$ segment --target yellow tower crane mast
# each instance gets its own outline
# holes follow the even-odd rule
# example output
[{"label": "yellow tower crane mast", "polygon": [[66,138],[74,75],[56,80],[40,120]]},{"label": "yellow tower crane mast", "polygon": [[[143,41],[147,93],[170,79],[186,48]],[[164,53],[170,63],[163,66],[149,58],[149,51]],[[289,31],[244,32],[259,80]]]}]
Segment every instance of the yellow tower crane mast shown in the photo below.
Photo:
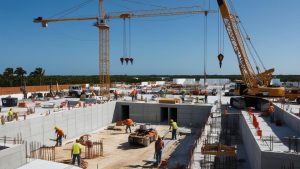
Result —
[{"label": "yellow tower crane mast", "polygon": [[113,19],[139,18],[148,17],[168,16],[185,15],[205,14],[215,12],[211,10],[202,10],[201,6],[184,7],[168,8],[164,9],[146,10],[133,11],[115,12],[110,14],[106,14],[104,8],[103,4],[103,0],[99,0],[99,7],[100,9],[99,16],[93,17],[86,17],[64,18],[54,18],[44,19],[43,17],[39,17],[33,20],[34,23],[41,23],[43,27],[47,27],[50,22],[78,21],[95,20],[96,22],[95,26],[99,28],[99,61],[100,81],[100,85],[101,95],[105,95],[108,94],[110,85],[110,53],[109,55],[110,48],[109,43],[110,45],[109,38],[109,27],[106,22],[106,20]]}]

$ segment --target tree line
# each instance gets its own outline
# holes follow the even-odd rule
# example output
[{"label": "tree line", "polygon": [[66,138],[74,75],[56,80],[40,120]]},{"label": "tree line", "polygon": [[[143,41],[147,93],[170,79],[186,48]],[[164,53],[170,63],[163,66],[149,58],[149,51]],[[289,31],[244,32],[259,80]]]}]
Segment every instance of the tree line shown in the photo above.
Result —
[{"label": "tree line", "polygon": [[30,85],[42,85],[43,81],[43,78],[45,74],[45,70],[43,68],[39,67],[35,68],[36,69],[28,74],[26,73],[28,72],[21,67],[13,68],[9,67],[7,68],[6,68],[0,76],[0,86],[3,87],[23,86]]},{"label": "tree line", "polygon": [[[59,83],[57,84],[83,84],[87,83],[92,84],[99,84],[99,75],[87,75],[83,76],[75,75],[45,75],[45,70],[41,67],[37,67],[33,71],[29,73],[21,67],[13,68],[8,67],[4,70],[2,74],[0,74],[0,87],[4,87],[25,86],[23,85],[30,86],[47,85]],[[172,81],[173,78],[194,78],[197,80],[204,78],[204,75],[111,75],[111,82],[113,83],[117,82],[132,83],[139,83],[145,81]],[[291,81],[295,81],[300,82],[300,75],[277,75],[273,78],[280,78],[282,82]],[[207,78],[216,78],[214,79],[226,78],[232,80],[232,81],[241,79],[241,75],[207,75]]]}]

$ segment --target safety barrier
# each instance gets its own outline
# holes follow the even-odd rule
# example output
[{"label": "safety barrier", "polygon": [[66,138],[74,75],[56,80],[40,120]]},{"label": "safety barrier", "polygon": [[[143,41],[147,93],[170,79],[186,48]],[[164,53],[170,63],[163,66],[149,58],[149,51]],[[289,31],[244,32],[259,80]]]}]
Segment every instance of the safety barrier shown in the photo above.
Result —
[{"label": "safety barrier", "polygon": [[257,122],[257,117],[255,116],[252,108],[250,106],[247,111],[250,118],[251,120],[252,118],[252,123],[254,127],[256,130],[256,132],[257,136],[263,137],[262,136],[262,130],[260,128],[258,120]]}]

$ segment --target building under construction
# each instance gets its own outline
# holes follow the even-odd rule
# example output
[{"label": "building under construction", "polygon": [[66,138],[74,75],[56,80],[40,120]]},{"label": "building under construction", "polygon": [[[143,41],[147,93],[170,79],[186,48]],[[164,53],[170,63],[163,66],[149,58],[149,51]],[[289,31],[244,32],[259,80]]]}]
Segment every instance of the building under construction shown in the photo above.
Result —
[{"label": "building under construction", "polygon": [[[225,0],[217,0],[220,17],[223,23],[234,51],[237,57],[242,80],[235,82],[235,88],[230,88],[229,80],[213,79],[209,82],[206,78],[207,30],[207,15],[216,11],[208,9],[204,10],[200,7],[190,7],[118,12],[107,14],[104,8],[103,0],[99,0],[99,16],[91,17],[61,18],[48,18],[38,17],[33,21],[45,27],[54,22],[93,20],[99,31],[99,92],[95,95],[95,89],[87,89],[83,93],[80,85],[70,86],[68,90],[54,93],[52,88],[47,91],[42,88],[26,87],[22,88],[23,94],[10,88],[0,88],[2,103],[0,110],[1,121],[0,132],[0,169],[30,169],[51,168],[59,169],[72,168],[97,169],[138,168],[154,168],[187,169],[191,168],[218,169],[300,169],[299,143],[300,131],[299,125],[300,119],[299,107],[300,92],[289,91],[283,87],[271,85],[274,69],[266,69],[262,62],[261,69],[255,60],[255,68],[249,59],[251,54],[258,55],[232,6]],[[111,19],[123,19],[125,33],[127,20],[130,24],[130,19],[148,17],[183,15],[193,15],[202,13],[205,17],[204,22],[204,79],[195,85],[195,79],[173,79],[173,82],[161,82],[157,85],[144,86],[135,84],[111,88],[110,75],[110,39],[109,34],[110,28],[107,21]],[[130,41],[124,32],[124,56],[120,60],[122,64],[134,63],[130,51]],[[81,145],[81,164],[73,165],[71,156],[75,142]],[[162,138],[164,145],[160,164],[156,164],[155,142],[158,138]],[[58,137],[54,132],[59,128],[64,130],[64,138],[60,147]],[[223,54],[220,50],[218,56],[220,68],[222,67]],[[177,124],[175,135],[170,130],[174,120]],[[133,119],[132,125],[127,123],[129,119]],[[258,63],[262,60],[258,57]]]}]

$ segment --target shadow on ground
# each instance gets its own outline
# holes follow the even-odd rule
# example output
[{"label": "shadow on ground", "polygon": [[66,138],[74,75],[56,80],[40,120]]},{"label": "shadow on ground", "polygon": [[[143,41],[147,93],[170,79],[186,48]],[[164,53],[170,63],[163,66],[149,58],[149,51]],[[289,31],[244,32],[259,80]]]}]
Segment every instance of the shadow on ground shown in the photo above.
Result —
[{"label": "shadow on ground", "polygon": [[144,148],[144,146],[140,145],[131,145],[127,142],[123,142],[125,143],[121,143],[117,148],[122,150],[137,149]]},{"label": "shadow on ground", "polygon": [[129,165],[125,167],[132,168],[157,168],[157,166],[154,161],[150,161],[144,160],[142,161],[146,163],[143,165]]}]

